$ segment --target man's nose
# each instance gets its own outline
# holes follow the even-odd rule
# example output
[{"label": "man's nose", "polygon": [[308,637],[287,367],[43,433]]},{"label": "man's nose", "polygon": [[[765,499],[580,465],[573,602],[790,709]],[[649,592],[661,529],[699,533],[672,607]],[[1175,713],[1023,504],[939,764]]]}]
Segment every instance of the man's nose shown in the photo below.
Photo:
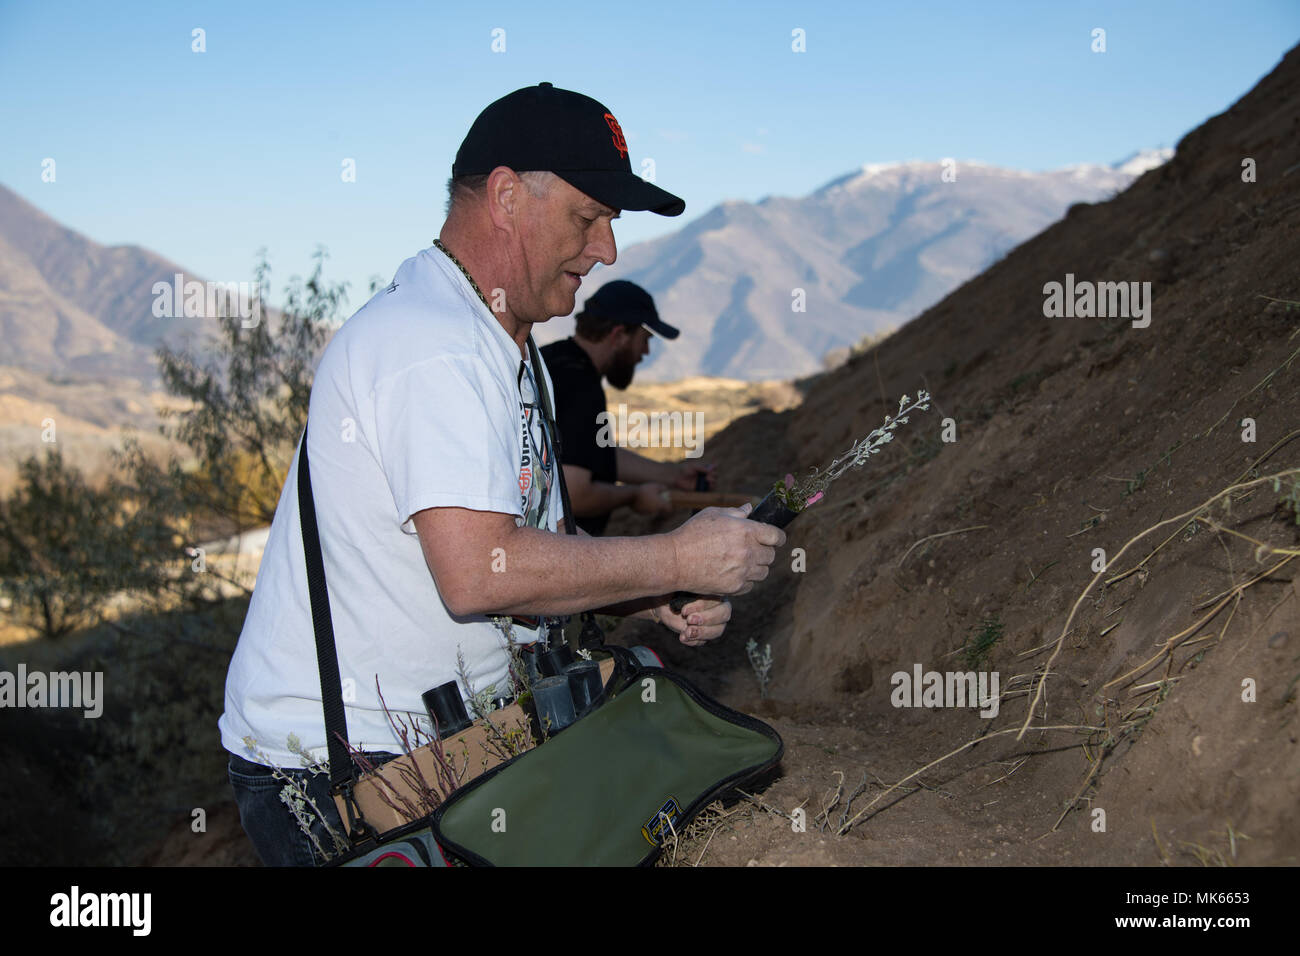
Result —
[{"label": "man's nose", "polygon": [[617,249],[611,221],[607,221],[596,239],[589,243],[586,252],[591,256],[608,266],[613,264],[617,257]]}]

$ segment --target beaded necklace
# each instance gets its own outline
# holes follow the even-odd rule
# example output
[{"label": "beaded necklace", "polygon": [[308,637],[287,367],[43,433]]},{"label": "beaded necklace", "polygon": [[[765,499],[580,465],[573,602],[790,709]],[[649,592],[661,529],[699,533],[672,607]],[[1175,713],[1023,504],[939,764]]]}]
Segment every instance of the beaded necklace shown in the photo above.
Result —
[{"label": "beaded necklace", "polygon": [[440,240],[435,238],[432,243],[451,260],[462,273],[485,306],[490,312],[493,311],[482,291],[469,273],[463,265],[447,248]]}]

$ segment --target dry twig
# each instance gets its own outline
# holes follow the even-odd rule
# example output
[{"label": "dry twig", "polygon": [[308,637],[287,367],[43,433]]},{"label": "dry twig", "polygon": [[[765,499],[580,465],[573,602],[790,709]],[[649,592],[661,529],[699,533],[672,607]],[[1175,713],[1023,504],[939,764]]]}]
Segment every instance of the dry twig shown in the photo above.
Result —
[{"label": "dry twig", "polygon": [[[1137,542],[1159,528],[1173,524],[1180,530],[1191,519],[1203,512],[1227,494],[1300,473],[1300,469],[1291,469],[1248,482],[1231,485],[1215,494],[1198,506],[1172,518],[1166,519],[1148,528],[1129,540],[1101,571],[1095,574],[1074,604],[1046,666],[1049,671],[1064,646],[1064,640],[1080,608],[1092,589],[1102,577],[1107,569],[1117,561]],[[1017,739],[1021,739],[1029,727],[1046,685],[1044,681],[1039,684]],[[1133,571],[1151,557],[1147,556]]]},{"label": "dry twig", "polygon": [[896,566],[901,567],[903,563],[913,550],[920,545],[931,540],[968,532],[975,530],[986,529],[990,526],[984,525],[979,525],[935,534],[924,537],[920,539],[910,546],[900,559]]}]

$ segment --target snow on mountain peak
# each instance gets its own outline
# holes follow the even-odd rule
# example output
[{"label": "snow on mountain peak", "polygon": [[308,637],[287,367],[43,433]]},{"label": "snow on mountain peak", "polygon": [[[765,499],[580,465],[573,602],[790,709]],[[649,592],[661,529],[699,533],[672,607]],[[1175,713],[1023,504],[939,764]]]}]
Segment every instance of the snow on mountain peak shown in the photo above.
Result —
[{"label": "snow on mountain peak", "polygon": [[1174,150],[1170,148],[1140,150],[1118,163],[1112,167],[1119,171],[1136,177],[1167,162],[1174,155]]}]

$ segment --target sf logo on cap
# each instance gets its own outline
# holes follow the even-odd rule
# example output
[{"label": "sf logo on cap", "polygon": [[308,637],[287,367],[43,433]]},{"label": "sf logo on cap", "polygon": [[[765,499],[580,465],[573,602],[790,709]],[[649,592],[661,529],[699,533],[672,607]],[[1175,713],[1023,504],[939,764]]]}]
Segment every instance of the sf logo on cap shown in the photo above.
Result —
[{"label": "sf logo on cap", "polygon": [[624,135],[618,122],[614,116],[609,113],[605,113],[604,118],[613,135],[613,143],[622,158],[626,158],[628,150]]}]

